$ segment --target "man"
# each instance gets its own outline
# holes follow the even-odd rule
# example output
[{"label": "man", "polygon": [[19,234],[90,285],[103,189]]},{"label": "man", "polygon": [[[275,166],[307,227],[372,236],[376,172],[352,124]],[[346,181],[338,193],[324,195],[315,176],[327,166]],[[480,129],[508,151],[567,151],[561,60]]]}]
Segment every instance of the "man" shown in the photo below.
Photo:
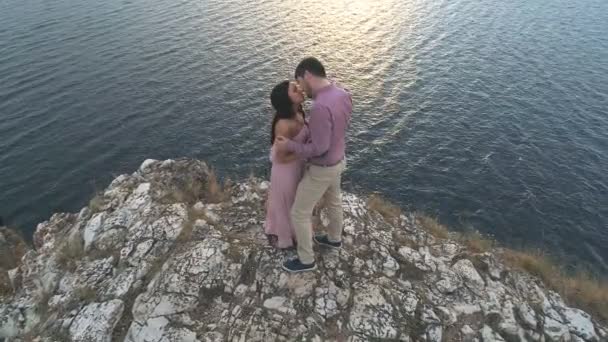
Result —
[{"label": "man", "polygon": [[330,221],[327,235],[314,236],[315,243],[339,249],[342,244],[343,213],[340,186],[342,173],[345,167],[345,137],[352,113],[352,100],[350,94],[327,79],[325,70],[321,62],[315,58],[310,57],[301,61],[295,70],[295,77],[301,89],[310,97],[314,99],[309,118],[311,137],[310,142],[298,143],[281,136],[277,137],[277,149],[295,153],[298,157],[307,159],[309,163],[298,187],[291,213],[291,218],[296,232],[298,258],[283,263],[283,269],[289,272],[302,272],[316,269],[312,240],[311,218],[315,204],[325,195]]}]

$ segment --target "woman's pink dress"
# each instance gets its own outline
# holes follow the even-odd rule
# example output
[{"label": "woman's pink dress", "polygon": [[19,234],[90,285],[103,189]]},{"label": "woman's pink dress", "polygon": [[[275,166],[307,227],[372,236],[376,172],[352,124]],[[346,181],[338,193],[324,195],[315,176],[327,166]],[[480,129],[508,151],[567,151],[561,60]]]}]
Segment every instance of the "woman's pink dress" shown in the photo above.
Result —
[{"label": "woman's pink dress", "polygon": [[[276,237],[276,247],[283,249],[291,247],[295,245],[295,231],[290,217],[290,213],[295,197],[297,188],[303,174],[305,164],[304,160],[297,159],[289,163],[278,163],[274,149],[271,149],[271,158],[272,164],[270,180],[270,188],[267,209],[265,227],[265,233],[270,237]],[[309,129],[305,124],[300,131],[292,140],[302,143],[309,139]]]}]

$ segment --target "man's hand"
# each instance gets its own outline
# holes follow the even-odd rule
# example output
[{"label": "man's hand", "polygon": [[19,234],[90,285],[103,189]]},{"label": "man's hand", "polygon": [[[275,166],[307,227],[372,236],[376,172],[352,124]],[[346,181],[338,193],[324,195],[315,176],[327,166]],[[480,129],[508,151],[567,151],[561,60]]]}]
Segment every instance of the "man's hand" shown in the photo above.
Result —
[{"label": "man's hand", "polygon": [[277,136],[275,140],[275,144],[278,151],[281,152],[287,152],[287,145],[289,141],[289,139],[283,136]]}]

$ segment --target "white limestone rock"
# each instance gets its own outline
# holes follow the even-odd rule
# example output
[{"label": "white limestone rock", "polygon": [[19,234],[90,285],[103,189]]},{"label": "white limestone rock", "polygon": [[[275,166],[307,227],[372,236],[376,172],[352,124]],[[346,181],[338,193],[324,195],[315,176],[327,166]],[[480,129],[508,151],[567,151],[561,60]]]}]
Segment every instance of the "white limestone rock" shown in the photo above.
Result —
[{"label": "white limestone rock", "polygon": [[536,313],[534,311],[527,302],[522,302],[517,307],[517,312],[520,319],[524,324],[524,328],[536,330],[538,322],[536,317]]},{"label": "white limestone rock", "polygon": [[432,342],[441,342],[442,340],[442,332],[443,330],[441,325],[433,324],[428,327],[427,326],[426,335],[427,341]]},{"label": "white limestone rock", "polygon": [[289,307],[289,302],[287,298],[278,296],[277,297],[273,297],[268,299],[264,301],[263,306],[268,309],[271,310],[275,310],[284,313],[295,313],[295,311]]},{"label": "white limestone rock", "polygon": [[440,293],[445,294],[451,294],[453,293],[462,286],[462,280],[454,272],[450,271],[441,274],[441,278],[433,284],[438,289]]},{"label": "white limestone rock", "polygon": [[370,284],[358,284],[355,288],[353,307],[350,314],[349,327],[352,331],[370,338],[383,339],[395,339],[397,336],[397,331],[393,316],[394,307],[385,298],[380,287]]},{"label": "white limestone rock", "polygon": [[452,266],[452,270],[462,278],[469,288],[477,293],[481,293],[485,287],[485,283],[475,268],[473,264],[470,260],[466,259],[461,259]]},{"label": "white limestone rock", "polygon": [[139,171],[146,171],[153,165],[159,161],[152,159],[146,159],[141,165],[139,169]]},{"label": "white limestone rock", "polygon": [[398,263],[396,262],[394,258],[389,255],[387,255],[385,260],[382,266],[383,272],[386,276],[391,277],[393,277],[399,269],[400,268]]},{"label": "white limestone rock", "polygon": [[87,224],[84,229],[84,245],[85,251],[89,250],[91,245],[100,233],[101,233],[102,229],[103,221],[106,215],[104,211],[101,213],[95,214]]},{"label": "white limestone rock", "polygon": [[546,338],[548,342],[556,342],[571,341],[571,337],[568,326],[554,319],[549,317],[545,317],[544,324],[544,333]]},{"label": "white limestone rock", "polygon": [[462,340],[466,342],[473,341],[473,340],[477,334],[469,325],[465,325],[460,329],[461,337],[462,335]]},{"label": "white limestone rock", "polygon": [[[118,176],[100,196],[92,208],[81,210],[79,214],[57,214],[38,226],[34,239],[36,250],[26,252],[19,266],[7,273],[15,293],[0,298],[0,340],[21,341],[27,336],[39,336],[39,341],[70,339],[78,341],[108,341],[114,336],[124,337],[124,341],[298,341],[312,339],[324,341],[412,340],[437,341],[462,337],[462,341],[563,341],[605,341],[607,329],[582,311],[568,307],[558,295],[546,289],[537,279],[525,274],[509,271],[490,253],[475,255],[475,265],[467,259],[466,248],[456,241],[435,239],[420,227],[410,214],[402,214],[398,223],[370,210],[365,199],[346,192],[343,197],[344,221],[344,248],[339,251],[316,249],[317,271],[292,275],[280,270],[283,260],[296,256],[295,251],[279,251],[269,247],[263,231],[267,185],[255,179],[229,188],[227,201],[209,204],[204,192],[209,169],[203,162],[191,160],[149,161],[145,162],[135,174]],[[84,255],[71,256],[59,250],[66,241],[81,241],[86,248]],[[402,245],[404,236],[418,244],[415,249]],[[483,262],[483,277],[474,267]]]},{"label": "white limestone rock", "polygon": [[596,333],[594,325],[591,320],[591,316],[581,310],[572,308],[568,308],[561,313],[565,319],[568,326],[569,330],[572,334],[577,336],[587,341],[597,341],[600,339]]},{"label": "white limestone rock", "polygon": [[73,320],[70,326],[69,331],[72,341],[85,342],[110,342],[112,337],[112,333],[115,326],[122,316],[124,305],[123,301],[116,299],[102,303],[92,303],[84,307]]},{"label": "white limestone rock", "polygon": [[481,330],[481,338],[482,342],[505,342],[505,339],[499,334],[492,330],[489,326],[485,325]]}]

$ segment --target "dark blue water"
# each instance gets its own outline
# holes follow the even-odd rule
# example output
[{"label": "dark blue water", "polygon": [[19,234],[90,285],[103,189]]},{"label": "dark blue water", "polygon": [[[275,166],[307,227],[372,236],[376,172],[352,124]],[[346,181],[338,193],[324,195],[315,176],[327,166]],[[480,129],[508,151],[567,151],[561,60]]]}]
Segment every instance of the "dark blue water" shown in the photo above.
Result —
[{"label": "dark blue water", "polygon": [[0,216],[30,233],[37,223],[58,210],[73,211],[84,205],[96,189],[102,188],[117,174],[133,171],[145,158],[195,157],[208,160],[223,174],[244,176],[252,171],[262,175],[267,168],[268,130],[271,113],[267,94],[275,83],[290,76],[300,57],[315,55],[324,61],[334,77],[352,89],[356,106],[350,138],[350,156],[347,186],[362,191],[379,191],[409,208],[433,213],[456,228],[472,226],[510,245],[541,247],[569,262],[581,262],[608,273],[608,0],[484,0],[337,0],[199,1],[87,0],[0,0]]}]

